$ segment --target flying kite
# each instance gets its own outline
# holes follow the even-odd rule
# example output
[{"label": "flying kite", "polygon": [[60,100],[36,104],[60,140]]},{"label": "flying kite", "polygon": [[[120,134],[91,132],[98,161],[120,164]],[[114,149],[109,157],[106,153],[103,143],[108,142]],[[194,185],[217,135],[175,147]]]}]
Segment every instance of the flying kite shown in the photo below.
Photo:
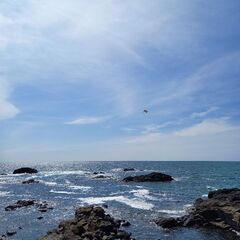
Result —
[{"label": "flying kite", "polygon": [[149,110],[145,109],[142,111],[147,114],[149,112],[147,111]]}]

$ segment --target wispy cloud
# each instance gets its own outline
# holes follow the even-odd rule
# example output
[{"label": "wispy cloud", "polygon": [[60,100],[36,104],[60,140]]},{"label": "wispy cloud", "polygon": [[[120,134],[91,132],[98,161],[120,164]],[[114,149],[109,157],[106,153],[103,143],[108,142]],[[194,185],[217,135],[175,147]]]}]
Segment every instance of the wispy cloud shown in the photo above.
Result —
[{"label": "wispy cloud", "polygon": [[65,122],[65,124],[70,125],[80,125],[95,124],[104,122],[108,120],[110,118],[108,117],[82,117],[71,121]]},{"label": "wispy cloud", "polygon": [[230,119],[226,118],[220,118],[218,119],[209,119],[205,120],[200,123],[194,125],[194,126],[183,129],[179,131],[175,132],[175,135],[180,136],[195,136],[204,135],[208,136],[209,135],[216,134],[228,131],[236,130],[240,130],[240,125],[238,125],[232,124],[227,121]]},{"label": "wispy cloud", "polygon": [[192,113],[191,116],[192,118],[203,117],[209,114],[210,113],[214,112],[220,109],[219,108],[219,107],[214,106],[212,107],[211,107],[207,110],[205,111]]},{"label": "wispy cloud", "polygon": [[16,116],[20,111],[16,106],[9,101],[10,89],[6,81],[0,78],[0,120],[2,120],[12,118]]}]

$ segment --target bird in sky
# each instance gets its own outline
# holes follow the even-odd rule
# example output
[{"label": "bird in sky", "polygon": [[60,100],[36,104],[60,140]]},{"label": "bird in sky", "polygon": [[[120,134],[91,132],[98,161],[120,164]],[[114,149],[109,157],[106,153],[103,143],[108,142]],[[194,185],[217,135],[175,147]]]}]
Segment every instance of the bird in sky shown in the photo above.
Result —
[{"label": "bird in sky", "polygon": [[149,112],[147,111],[149,110],[145,109],[142,111],[147,114]]}]

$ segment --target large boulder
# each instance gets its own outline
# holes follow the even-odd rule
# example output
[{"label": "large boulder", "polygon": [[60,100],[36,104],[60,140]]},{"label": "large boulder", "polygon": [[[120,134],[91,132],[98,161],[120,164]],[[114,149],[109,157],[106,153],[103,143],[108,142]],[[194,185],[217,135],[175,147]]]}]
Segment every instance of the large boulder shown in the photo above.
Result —
[{"label": "large boulder", "polygon": [[132,181],[137,182],[164,182],[171,181],[174,179],[169,175],[158,172],[153,172],[151,173],[146,175],[130,176],[127,177],[123,179],[123,181],[128,182]]},{"label": "large boulder", "polygon": [[185,227],[205,227],[216,228],[229,231],[238,232],[240,231],[240,189],[236,188],[230,189],[222,189],[214,191],[209,192],[208,199],[198,199],[195,201],[194,208],[190,211],[188,215],[176,218],[160,218],[155,221],[158,225],[164,228]]},{"label": "large boulder", "polygon": [[99,207],[89,206],[87,207],[81,207],[76,210],[74,219],[61,222],[59,225],[58,229],[53,230],[48,232],[48,234],[40,240],[63,240],[86,239],[107,240],[121,239],[124,240],[130,240],[130,234],[125,231],[119,229],[121,225],[116,221],[109,215],[105,214],[104,208]]},{"label": "large boulder", "polygon": [[22,167],[24,168],[21,168],[14,170],[13,174],[19,174],[26,173],[33,174],[38,172],[36,169],[27,167]]}]

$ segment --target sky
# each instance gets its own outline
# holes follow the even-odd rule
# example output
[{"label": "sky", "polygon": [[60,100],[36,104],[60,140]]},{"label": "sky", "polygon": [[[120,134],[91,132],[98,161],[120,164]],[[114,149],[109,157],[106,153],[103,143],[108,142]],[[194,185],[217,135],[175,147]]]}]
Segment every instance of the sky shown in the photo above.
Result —
[{"label": "sky", "polygon": [[[0,0],[0,161],[18,162],[27,161],[35,162],[109,160],[113,161],[144,160],[190,160],[231,161],[240,160],[240,0],[234,0],[115,0]],[[144,108],[149,113],[143,113]]]}]

